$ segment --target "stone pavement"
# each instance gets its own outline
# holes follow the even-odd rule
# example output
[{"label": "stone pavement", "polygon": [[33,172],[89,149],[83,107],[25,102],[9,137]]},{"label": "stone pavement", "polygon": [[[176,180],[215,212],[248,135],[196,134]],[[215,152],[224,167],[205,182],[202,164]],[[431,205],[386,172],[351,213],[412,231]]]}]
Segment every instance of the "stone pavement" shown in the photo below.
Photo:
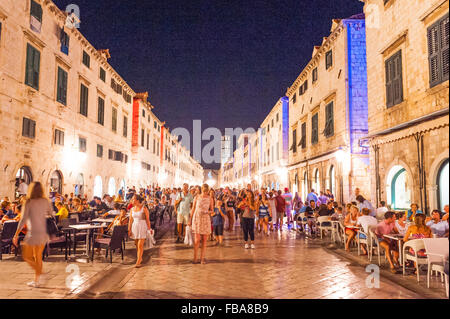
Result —
[{"label": "stone pavement", "polygon": [[381,277],[380,289],[366,287],[367,274],[364,267],[340,258],[322,248],[321,241],[301,238],[294,232],[273,233],[268,237],[258,234],[255,241],[256,249],[244,249],[242,242],[240,228],[236,227],[234,232],[225,234],[226,247],[212,247],[213,242],[208,242],[206,256],[207,264],[192,264],[193,249],[183,244],[176,244],[172,235],[168,233],[162,244],[153,255],[148,264],[130,274],[114,298],[187,298],[191,299],[202,298],[208,299],[237,298],[300,298],[305,299],[328,298],[352,298],[391,299],[395,298],[414,299],[424,297]]}]

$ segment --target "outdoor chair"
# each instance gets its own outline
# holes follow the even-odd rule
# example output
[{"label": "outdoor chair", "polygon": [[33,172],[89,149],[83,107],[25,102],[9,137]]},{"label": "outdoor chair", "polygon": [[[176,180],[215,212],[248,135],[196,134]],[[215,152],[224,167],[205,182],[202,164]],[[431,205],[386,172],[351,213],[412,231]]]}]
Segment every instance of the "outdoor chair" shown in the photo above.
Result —
[{"label": "outdoor chair", "polygon": [[44,249],[43,254],[43,260],[44,258],[49,256],[49,251],[53,248],[58,248],[62,251],[63,247],[65,250],[65,260],[67,260],[68,252],[68,248],[69,250],[69,255],[70,253],[70,240],[68,234],[64,232],[60,232],[57,236],[50,239]]},{"label": "outdoor chair", "polygon": [[[11,251],[11,246],[13,246],[13,238],[17,229],[18,225],[18,222],[9,221],[11,222],[6,222],[3,224],[3,228],[1,233],[0,236],[0,260],[2,260],[2,256],[4,249],[8,251],[9,254]],[[16,247],[15,252],[15,256],[17,256],[17,252],[18,250]]]},{"label": "outdoor chair", "polygon": [[[93,261],[94,259],[95,248],[106,248],[106,258],[108,258],[108,252],[110,256],[110,263],[112,263],[112,255],[115,250],[120,249],[121,254],[122,256],[122,261],[124,257],[124,249],[123,242],[128,229],[127,225],[121,226],[115,226],[111,236],[104,234],[99,233],[94,231],[94,235],[91,260]],[[94,238],[99,234],[103,236],[103,238]]]},{"label": "outdoor chair", "polygon": [[441,275],[441,279],[443,282],[445,278],[446,296],[449,297],[448,290],[448,275],[444,273],[445,258],[449,259],[448,258],[449,252],[449,242],[447,238],[425,238],[423,240],[427,255],[428,262],[427,281],[427,287],[430,288],[430,279],[432,271],[435,271]]},{"label": "outdoor chair", "polygon": [[378,258],[378,263],[380,267],[381,265],[381,255],[384,250],[385,249],[382,249],[379,243],[378,237],[377,236],[374,232],[374,228],[375,230],[374,226],[373,228],[369,228],[370,246],[369,248],[370,250],[369,256],[370,254],[369,260],[372,261],[373,254],[373,250],[376,250]]},{"label": "outdoor chair", "polygon": [[[417,281],[420,282],[420,275],[419,266],[422,265],[427,265],[428,263],[428,258],[426,257],[419,257],[417,254],[418,250],[425,249],[425,245],[423,239],[415,239],[406,242],[403,247],[403,275],[405,275],[406,269],[406,262],[409,260],[415,262],[416,268],[417,277]],[[409,252],[409,248],[412,248],[414,251],[414,255]]]},{"label": "outdoor chair", "polygon": [[331,218],[328,216],[321,216],[317,218],[317,223],[316,223],[318,231],[320,232],[320,236],[322,240],[323,237],[323,231],[330,231],[330,233],[332,232],[333,228],[331,221]]},{"label": "outdoor chair", "polygon": [[[367,233],[359,229],[356,236],[358,248],[358,255],[361,255],[360,250],[361,252],[361,244],[365,244],[366,245],[368,254],[367,255],[368,259],[370,259],[371,249],[371,238],[370,233]],[[361,238],[361,236],[362,235],[366,238]]]}]

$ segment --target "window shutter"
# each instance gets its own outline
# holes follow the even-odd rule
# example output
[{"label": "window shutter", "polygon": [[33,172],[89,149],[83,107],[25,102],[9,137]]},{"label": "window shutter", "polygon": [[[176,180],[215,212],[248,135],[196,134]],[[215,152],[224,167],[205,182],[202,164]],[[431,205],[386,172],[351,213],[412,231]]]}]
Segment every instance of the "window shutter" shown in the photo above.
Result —
[{"label": "window shutter", "polygon": [[36,18],[39,22],[42,22],[42,9],[41,5],[32,0],[31,1],[30,14]]},{"label": "window shutter", "polygon": [[393,104],[393,98],[392,83],[392,79],[391,60],[387,60],[385,63],[386,81],[386,101],[387,107],[391,107]]},{"label": "window shutter", "polygon": [[396,55],[396,56],[393,60],[393,67],[395,71],[394,86],[394,104],[398,104],[402,102],[403,100],[402,76],[402,64],[401,51],[399,51]]},{"label": "window shutter", "polygon": [[26,84],[32,86],[32,81],[33,63],[33,49],[31,45],[29,44],[27,44],[27,52],[26,67],[26,71],[25,80]]},{"label": "window shutter", "polygon": [[441,72],[442,80],[440,81],[445,81],[449,79],[449,16],[447,15],[440,23],[440,45],[441,55],[440,53],[441,61]]},{"label": "window shutter", "polygon": [[63,71],[62,72],[62,100],[64,101],[64,105],[68,104],[67,103],[67,88],[68,76],[67,72]]},{"label": "window shutter", "polygon": [[33,82],[34,88],[39,89],[39,77],[40,59],[40,53],[38,50],[34,49],[33,64]]}]

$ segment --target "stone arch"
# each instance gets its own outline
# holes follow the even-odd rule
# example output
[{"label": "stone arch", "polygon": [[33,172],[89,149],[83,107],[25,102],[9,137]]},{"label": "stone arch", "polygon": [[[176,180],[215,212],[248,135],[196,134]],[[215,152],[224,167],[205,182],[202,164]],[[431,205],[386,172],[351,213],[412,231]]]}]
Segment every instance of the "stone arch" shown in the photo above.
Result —
[{"label": "stone arch", "polygon": [[406,175],[406,182],[409,186],[410,194],[410,199],[411,203],[416,202],[415,196],[412,185],[413,185],[414,181],[412,172],[409,166],[403,161],[397,158],[395,158],[387,168],[384,172],[384,177],[381,179],[384,181],[383,185],[380,185],[384,195],[383,197],[387,204],[392,205],[391,194],[390,190],[392,186],[391,184],[393,176],[392,176],[392,171],[394,167],[401,167],[405,169]]},{"label": "stone arch", "polygon": [[449,159],[449,154],[447,150],[438,155],[430,166],[429,173],[427,180],[430,184],[427,184],[427,191],[429,195],[429,203],[431,210],[436,209],[440,209],[439,204],[439,196],[438,181],[440,170],[443,164]]}]

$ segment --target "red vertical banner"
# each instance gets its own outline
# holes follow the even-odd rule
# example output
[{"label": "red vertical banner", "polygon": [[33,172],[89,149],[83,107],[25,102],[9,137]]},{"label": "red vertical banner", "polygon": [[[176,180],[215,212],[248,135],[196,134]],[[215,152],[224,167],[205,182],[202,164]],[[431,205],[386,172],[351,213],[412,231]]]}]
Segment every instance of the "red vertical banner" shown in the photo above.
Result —
[{"label": "red vertical banner", "polygon": [[132,147],[136,147],[138,146],[139,126],[139,105],[140,99],[133,98],[135,99],[133,99],[132,128]]}]

